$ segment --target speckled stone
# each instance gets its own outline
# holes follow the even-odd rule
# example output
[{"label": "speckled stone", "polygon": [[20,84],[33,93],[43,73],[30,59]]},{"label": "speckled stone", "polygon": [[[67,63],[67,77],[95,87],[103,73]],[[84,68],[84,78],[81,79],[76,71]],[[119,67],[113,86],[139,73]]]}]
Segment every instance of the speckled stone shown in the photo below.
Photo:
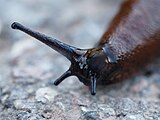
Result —
[{"label": "speckled stone", "polygon": [[36,1],[32,0],[17,1],[19,0],[10,1],[0,0],[0,70],[0,120],[160,120],[160,60],[156,61],[149,68],[151,74],[147,75],[142,73],[140,75],[118,84],[107,86],[98,86],[96,96],[91,96],[88,87],[84,86],[76,77],[69,77],[58,86],[57,87],[53,85],[53,81],[59,77],[63,72],[67,70],[70,64],[65,58],[53,50],[32,38],[18,31],[12,30],[10,27],[11,23],[15,21],[20,22],[33,29],[54,37],[68,44],[81,48],[90,48],[95,45],[108,26],[119,7],[122,0],[44,0],[40,0]]}]

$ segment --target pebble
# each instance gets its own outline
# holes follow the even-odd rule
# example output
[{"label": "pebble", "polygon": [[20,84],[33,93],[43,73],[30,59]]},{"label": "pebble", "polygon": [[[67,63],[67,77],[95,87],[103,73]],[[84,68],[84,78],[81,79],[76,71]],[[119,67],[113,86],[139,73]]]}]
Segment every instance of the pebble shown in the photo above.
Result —
[{"label": "pebble", "polygon": [[31,110],[35,108],[34,106],[34,102],[30,102],[23,100],[15,100],[14,103],[14,107],[18,110],[23,110],[29,112],[33,111]]},{"label": "pebble", "polygon": [[99,109],[103,111],[105,114],[105,116],[115,116],[116,114],[114,109],[106,105],[102,104],[97,106],[99,107]]},{"label": "pebble", "polygon": [[52,89],[49,87],[42,87],[44,88],[40,88],[36,91],[36,95],[35,99],[39,102],[46,103],[48,101],[49,102],[53,102],[54,98],[57,94],[57,92],[53,89]]}]

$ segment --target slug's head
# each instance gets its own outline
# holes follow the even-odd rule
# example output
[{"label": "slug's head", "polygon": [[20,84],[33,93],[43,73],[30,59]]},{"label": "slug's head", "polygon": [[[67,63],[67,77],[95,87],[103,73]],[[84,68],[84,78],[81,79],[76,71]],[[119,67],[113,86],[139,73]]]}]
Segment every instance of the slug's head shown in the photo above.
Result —
[{"label": "slug's head", "polygon": [[74,75],[78,77],[80,81],[84,83],[85,85],[90,86],[91,90],[91,94],[94,95],[96,94],[96,82],[98,77],[101,70],[105,66],[105,62],[101,62],[106,60],[102,49],[101,48],[85,49],[87,50],[79,49],[61,42],[53,38],[47,36],[38,32],[33,31],[16,22],[14,23],[13,23],[11,27],[14,29],[17,29],[22,31],[28,34],[37,39],[45,44],[49,46],[58,52],[63,55],[69,60],[70,60],[71,64],[70,68],[60,77],[53,83],[56,85],[57,85],[61,83],[64,79],[70,76]]}]

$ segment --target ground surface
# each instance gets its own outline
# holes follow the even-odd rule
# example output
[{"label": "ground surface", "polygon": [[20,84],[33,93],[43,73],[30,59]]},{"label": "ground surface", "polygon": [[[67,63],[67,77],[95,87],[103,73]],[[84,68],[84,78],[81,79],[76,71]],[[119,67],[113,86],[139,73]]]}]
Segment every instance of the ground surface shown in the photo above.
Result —
[{"label": "ground surface", "polygon": [[97,87],[97,96],[91,96],[88,88],[78,81],[78,79],[74,77],[70,77],[57,87],[50,83],[53,81],[65,71],[66,71],[70,63],[62,56],[39,42],[28,36],[17,31],[11,30],[10,26],[13,21],[18,21],[32,28],[45,33],[51,36],[53,36],[69,44],[82,48],[90,48],[97,42],[107,27],[110,21],[118,9],[121,1],[113,0],[44,0],[35,1],[31,0],[7,0],[0,0],[0,120],[43,120],[47,119],[60,120],[160,120],[160,62],[154,63],[149,69],[152,71],[150,75],[141,75],[119,84],[103,87]]}]

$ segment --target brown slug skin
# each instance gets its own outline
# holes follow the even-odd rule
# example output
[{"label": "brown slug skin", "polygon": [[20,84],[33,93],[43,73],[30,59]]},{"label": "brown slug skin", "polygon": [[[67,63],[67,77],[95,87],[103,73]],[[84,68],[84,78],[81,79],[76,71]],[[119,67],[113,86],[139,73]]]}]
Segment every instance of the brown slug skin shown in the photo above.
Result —
[{"label": "brown slug skin", "polygon": [[120,11],[116,17],[114,19],[111,24],[109,29],[102,37],[99,44],[103,49],[108,48],[111,50],[116,60],[117,64],[116,66],[117,66],[116,70],[119,69],[119,73],[114,71],[113,75],[109,74],[111,75],[109,82],[116,82],[131,76],[133,74],[145,67],[148,63],[153,61],[154,59],[160,55],[160,49],[159,51],[160,45],[160,0],[126,0],[123,4]]},{"label": "brown slug skin", "polygon": [[53,83],[57,85],[61,82],[67,77],[74,75],[78,77],[80,81],[86,85],[91,87],[91,94],[94,95],[96,94],[96,85],[106,85],[118,82],[128,78],[132,76],[139,71],[143,69],[147,65],[153,61],[160,56],[160,49],[159,51],[160,45],[160,0],[125,0],[122,5],[120,10],[111,23],[110,27],[104,34],[100,40],[99,44],[95,48],[89,49],[79,49],[61,42],[53,38],[49,37],[45,35],[31,30],[16,22],[12,24],[12,28],[20,30],[28,34],[46,44],[66,57],[70,60],[71,64],[70,68],[59,78]]}]

